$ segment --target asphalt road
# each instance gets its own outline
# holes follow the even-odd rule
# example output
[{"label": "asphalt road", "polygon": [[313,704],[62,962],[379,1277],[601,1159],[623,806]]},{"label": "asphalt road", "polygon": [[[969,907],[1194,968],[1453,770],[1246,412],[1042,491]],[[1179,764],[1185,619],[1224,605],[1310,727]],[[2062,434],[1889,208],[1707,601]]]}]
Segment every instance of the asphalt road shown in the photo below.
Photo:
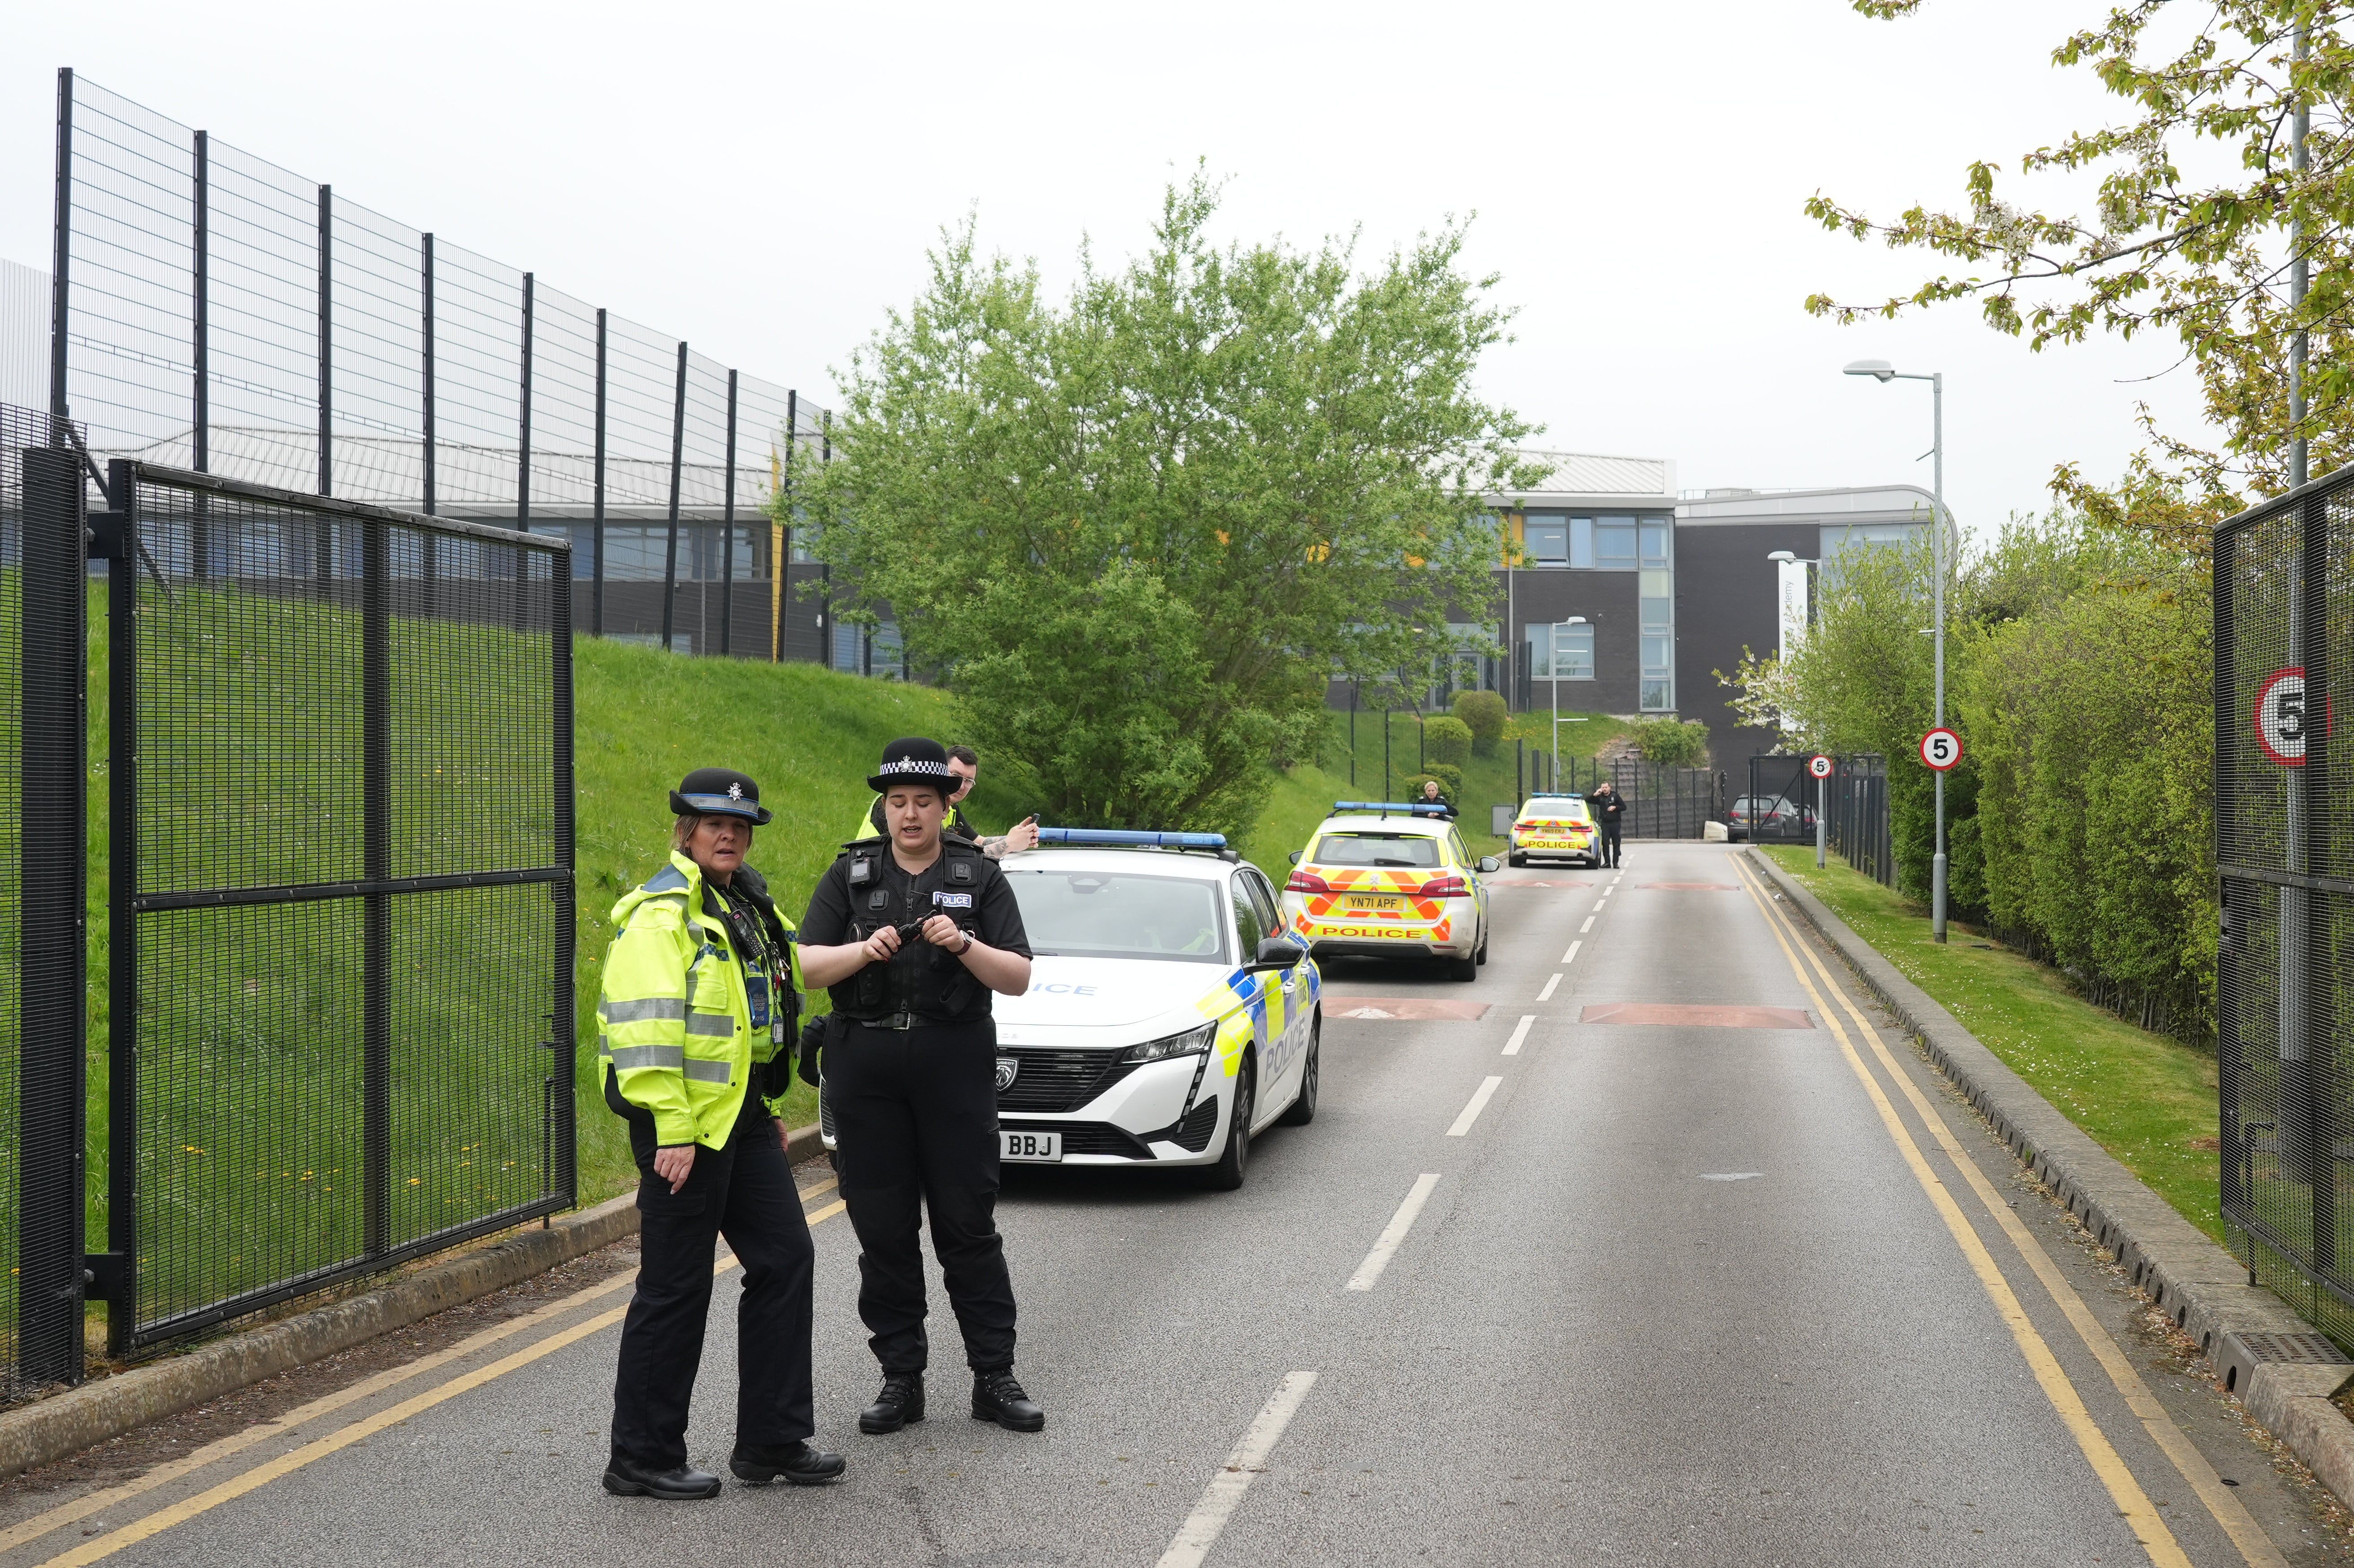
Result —
[{"label": "asphalt road", "polygon": [[[249,1431],[233,1454],[153,1472],[143,1492],[0,1499],[0,1563],[547,1563],[574,1568],[748,1560],[976,1565],[1164,1563],[2296,1563],[2342,1561],[2312,1488],[2282,1474],[2078,1234],[1830,965],[1820,969],[1726,847],[1634,843],[1625,874],[1534,869],[1497,877],[1491,961],[1474,985],[1366,962],[1329,967],[1321,1109],[1311,1126],[1267,1134],[1243,1192],[1215,1195],[1147,1173],[1012,1170],[1001,1213],[1023,1311],[1020,1375],[1050,1413],[1044,1435],[1018,1436],[969,1421],[953,1351],[933,1369],[930,1420],[888,1438],[855,1433],[876,1378],[854,1312],[854,1241],[826,1190],[810,1193],[819,1255],[818,1440],[849,1456],[846,1481],[824,1490],[729,1489],[705,1504],[610,1499],[599,1489],[621,1287],[562,1300],[497,1339],[306,1418]],[[722,1470],[731,1439],[733,1319],[724,1277],[689,1441],[701,1463]],[[1345,1019],[1383,997],[1487,1003],[1479,1020]],[[936,1351],[954,1341],[936,1281]]]}]

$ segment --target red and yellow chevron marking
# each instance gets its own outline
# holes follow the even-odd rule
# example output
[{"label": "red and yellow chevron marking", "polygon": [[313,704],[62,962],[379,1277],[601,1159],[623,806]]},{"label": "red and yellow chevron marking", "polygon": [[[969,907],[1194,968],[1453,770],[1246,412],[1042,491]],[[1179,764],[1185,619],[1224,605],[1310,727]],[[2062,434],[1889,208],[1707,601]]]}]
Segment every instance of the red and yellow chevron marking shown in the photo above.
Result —
[{"label": "red and yellow chevron marking", "polygon": [[[1426,922],[1443,918],[1446,901],[1414,895],[1433,875],[1445,874],[1436,870],[1385,868],[1314,868],[1334,891],[1330,894],[1304,894],[1305,921],[1336,920],[1355,923],[1383,923]],[[1402,895],[1403,906],[1393,910],[1352,910],[1346,906],[1347,895]]]}]

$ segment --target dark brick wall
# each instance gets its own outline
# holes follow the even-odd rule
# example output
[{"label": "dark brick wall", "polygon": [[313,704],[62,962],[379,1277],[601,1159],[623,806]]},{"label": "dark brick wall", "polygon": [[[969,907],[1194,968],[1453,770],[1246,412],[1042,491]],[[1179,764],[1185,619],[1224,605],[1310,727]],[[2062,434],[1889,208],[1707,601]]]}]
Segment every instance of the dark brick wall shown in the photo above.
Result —
[{"label": "dark brick wall", "polygon": [[1715,671],[1732,672],[1741,660],[1744,647],[1765,655],[1778,648],[1777,568],[1765,557],[1772,551],[1788,549],[1802,559],[1813,556],[1820,535],[1815,520],[1800,522],[1678,526],[1676,533],[1677,691],[1680,716],[1702,723],[1710,728],[1712,765],[1738,779],[1746,779],[1746,758],[1773,749],[1776,738],[1771,730],[1739,726],[1727,703],[1734,694],[1717,681]]}]

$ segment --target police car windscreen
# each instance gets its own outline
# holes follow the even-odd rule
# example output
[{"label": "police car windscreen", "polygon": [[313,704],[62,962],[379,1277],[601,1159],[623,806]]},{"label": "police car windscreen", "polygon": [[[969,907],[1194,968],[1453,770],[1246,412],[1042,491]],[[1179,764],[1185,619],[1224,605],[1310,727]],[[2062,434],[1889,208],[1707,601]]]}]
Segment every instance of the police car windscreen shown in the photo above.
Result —
[{"label": "police car windscreen", "polygon": [[1442,863],[1439,846],[1436,839],[1421,836],[1328,832],[1322,836],[1310,858],[1314,863],[1330,866],[1380,867],[1437,867]]},{"label": "police car windscreen", "polygon": [[1216,885],[1211,882],[1138,874],[1025,869],[1008,872],[1033,952],[1036,955],[1156,959],[1215,963],[1224,962],[1220,898]]}]

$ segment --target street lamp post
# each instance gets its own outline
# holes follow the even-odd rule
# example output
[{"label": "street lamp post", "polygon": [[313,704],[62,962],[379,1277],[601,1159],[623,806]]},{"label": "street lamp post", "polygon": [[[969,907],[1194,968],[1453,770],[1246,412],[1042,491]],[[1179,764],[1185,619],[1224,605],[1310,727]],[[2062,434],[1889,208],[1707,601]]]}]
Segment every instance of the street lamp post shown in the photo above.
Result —
[{"label": "street lamp post", "polygon": [[1562,721],[1559,711],[1558,694],[1559,633],[1563,627],[1587,623],[1585,617],[1574,616],[1552,624],[1549,630],[1548,673],[1552,696],[1553,715],[1552,751],[1553,775],[1556,789],[1560,770],[1559,731]]},{"label": "street lamp post", "polygon": [[[1935,646],[1935,726],[1944,727],[1946,542],[1948,521],[1942,496],[1942,374],[1899,373],[1885,360],[1863,360],[1844,366],[1845,375],[1869,376],[1882,383],[1900,378],[1929,381],[1933,389],[1933,540],[1935,580],[1933,629]],[[1933,864],[1933,940],[1941,943],[1947,941],[1947,857],[1945,810],[1945,770],[1935,773],[1935,832]]]}]

